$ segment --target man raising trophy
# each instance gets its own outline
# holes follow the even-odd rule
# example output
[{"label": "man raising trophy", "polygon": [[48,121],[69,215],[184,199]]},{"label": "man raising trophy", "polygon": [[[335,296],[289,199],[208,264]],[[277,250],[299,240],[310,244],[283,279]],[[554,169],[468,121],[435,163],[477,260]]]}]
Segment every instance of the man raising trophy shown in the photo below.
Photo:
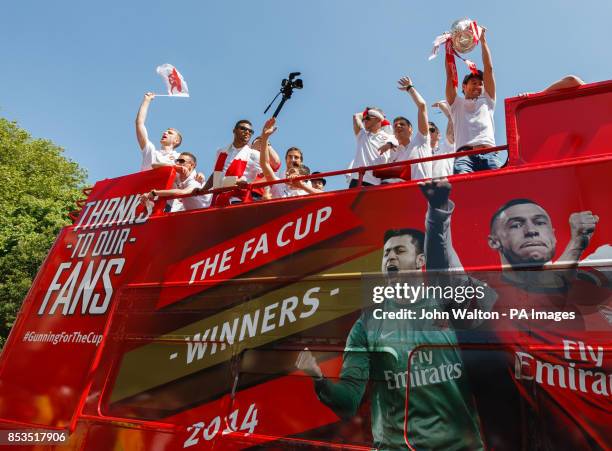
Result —
[{"label": "man raising trophy", "polygon": [[[436,39],[436,45],[446,41],[446,98],[451,110],[451,114],[454,128],[454,138],[457,151],[469,150],[479,148],[495,147],[494,126],[494,113],[496,94],[491,54],[486,37],[486,29],[478,26],[475,22],[468,19],[463,19],[454,22],[450,33],[445,33]],[[490,153],[457,157],[454,164],[454,174],[470,173],[475,171],[500,168],[503,164],[500,158],[500,151]],[[475,64],[466,60],[471,72],[464,77],[462,84],[463,97],[457,95],[457,77],[454,56],[472,50],[479,41],[481,45],[482,53],[483,71],[477,70]]]}]

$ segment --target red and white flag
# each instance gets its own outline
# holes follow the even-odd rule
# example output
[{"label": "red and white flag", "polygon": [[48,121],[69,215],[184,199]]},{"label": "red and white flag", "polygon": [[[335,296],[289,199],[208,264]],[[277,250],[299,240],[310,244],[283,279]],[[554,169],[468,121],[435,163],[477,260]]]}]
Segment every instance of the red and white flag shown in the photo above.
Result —
[{"label": "red and white flag", "polygon": [[178,72],[176,68],[170,64],[164,64],[157,67],[156,71],[163,79],[166,85],[167,91],[169,96],[189,97],[188,86],[182,75]]}]

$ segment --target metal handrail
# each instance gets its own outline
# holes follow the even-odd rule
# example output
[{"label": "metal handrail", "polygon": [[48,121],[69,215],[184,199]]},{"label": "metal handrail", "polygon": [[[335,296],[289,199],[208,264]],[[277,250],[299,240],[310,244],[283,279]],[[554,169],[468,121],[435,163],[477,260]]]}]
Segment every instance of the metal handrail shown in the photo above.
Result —
[{"label": "metal handrail", "polygon": [[[264,181],[248,184],[243,187],[230,186],[206,190],[201,189],[197,189],[191,194],[180,195],[164,197],[165,200],[179,199],[208,194],[217,194],[235,191],[239,190],[251,192],[256,189],[262,188],[291,181],[303,181],[356,173],[358,174],[358,186],[361,186],[365,172],[398,167],[407,167],[413,164],[479,154],[485,154],[507,149],[508,145],[495,146],[497,147],[480,148],[419,158],[376,165],[324,172],[297,177],[290,179],[285,178],[272,181]],[[69,217],[75,222],[78,218],[86,200],[77,201],[78,210],[73,211],[69,213]],[[91,194],[93,187],[83,189],[83,193],[87,196]]]},{"label": "metal handrail", "polygon": [[360,167],[334,171],[325,172],[292,178],[291,180],[286,178],[272,181],[265,181],[248,184],[241,188],[237,188],[236,186],[219,188],[207,190],[197,190],[190,194],[164,197],[166,200],[190,197],[197,195],[214,194],[238,190],[251,190],[261,188],[290,181],[302,181],[355,173],[359,173],[359,183],[360,185],[365,172],[396,167],[406,167],[416,163],[446,159],[472,155],[477,154],[485,154],[507,149],[507,145],[500,146],[474,149],[420,158],[376,165]]}]

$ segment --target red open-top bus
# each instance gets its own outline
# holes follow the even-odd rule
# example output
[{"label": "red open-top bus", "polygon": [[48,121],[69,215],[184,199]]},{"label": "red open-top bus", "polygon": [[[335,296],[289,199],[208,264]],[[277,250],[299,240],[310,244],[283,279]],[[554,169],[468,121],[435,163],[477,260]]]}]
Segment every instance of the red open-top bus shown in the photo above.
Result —
[{"label": "red open-top bus", "polygon": [[[31,449],[129,450],[236,449],[612,449],[612,307],[610,303],[612,134],[612,82],[606,81],[570,90],[505,100],[508,164],[501,170],[451,176],[453,246],[465,270],[430,272],[456,288],[455,280],[471,280],[471,288],[487,290],[490,302],[480,315],[488,319],[462,331],[442,318],[421,329],[399,318],[374,323],[385,304],[375,297],[391,286],[381,270],[385,231],[409,228],[425,231],[427,201],[414,181],[176,213],[165,213],[162,200],[149,211],[138,201],[138,194],[173,184],[174,170],[164,168],[97,182],[71,225],[62,230],[32,285],[0,359],[0,442]],[[579,268],[570,262],[504,271],[490,236],[491,218],[501,205],[515,199],[527,199],[547,214],[552,235],[528,242],[529,246],[549,246],[557,263],[572,236],[571,213],[589,211],[600,218],[595,231],[578,257]],[[311,377],[295,365],[307,347],[324,377]],[[422,272],[405,276],[413,287],[432,282]],[[456,289],[448,300],[455,307],[464,305]],[[399,331],[401,336],[391,345],[383,338]]]}]

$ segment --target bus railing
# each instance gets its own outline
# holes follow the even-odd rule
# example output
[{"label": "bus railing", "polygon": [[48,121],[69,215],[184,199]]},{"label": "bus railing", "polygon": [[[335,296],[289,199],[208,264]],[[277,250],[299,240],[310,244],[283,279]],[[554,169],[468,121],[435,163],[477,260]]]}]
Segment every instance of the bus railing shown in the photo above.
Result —
[{"label": "bus railing", "polygon": [[[250,191],[261,188],[291,181],[304,181],[357,173],[359,176],[359,187],[362,183],[363,175],[367,172],[395,168],[406,168],[414,164],[479,154],[486,154],[508,149],[507,145],[495,146],[497,147],[480,148],[457,152],[395,162],[369,166],[365,166],[340,170],[324,172],[297,177],[290,179],[281,179],[273,181],[258,182],[246,185],[242,189]],[[232,191],[236,190],[236,187],[225,187],[205,191],[201,190],[191,195],[186,195],[171,197],[167,197],[166,199],[189,197],[193,195],[213,194]]]}]

